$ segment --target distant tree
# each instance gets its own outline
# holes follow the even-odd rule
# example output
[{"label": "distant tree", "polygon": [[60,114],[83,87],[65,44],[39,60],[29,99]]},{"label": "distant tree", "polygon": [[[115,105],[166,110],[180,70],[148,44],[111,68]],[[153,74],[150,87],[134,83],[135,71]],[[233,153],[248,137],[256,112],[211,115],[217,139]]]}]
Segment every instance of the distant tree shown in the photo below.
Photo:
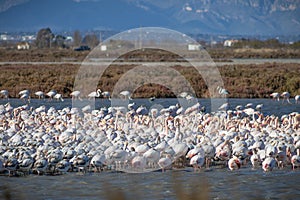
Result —
[{"label": "distant tree", "polygon": [[73,35],[73,45],[76,46],[80,46],[82,41],[82,37],[79,31],[77,30],[76,30]]},{"label": "distant tree", "polygon": [[300,41],[297,41],[293,43],[290,45],[291,48],[300,49]]},{"label": "distant tree", "polygon": [[56,35],[53,42],[52,47],[60,48],[64,48],[66,47],[65,43],[65,39],[66,39],[64,36],[60,35]]},{"label": "distant tree", "polygon": [[39,48],[51,48],[53,37],[54,39],[54,34],[52,32],[50,28],[42,28],[44,29],[40,29],[37,34],[36,41],[36,46]]},{"label": "distant tree", "polygon": [[89,47],[93,47],[92,48],[98,45],[99,43],[99,41],[96,35],[94,34],[89,34],[85,36],[83,40],[83,43],[89,46]]}]

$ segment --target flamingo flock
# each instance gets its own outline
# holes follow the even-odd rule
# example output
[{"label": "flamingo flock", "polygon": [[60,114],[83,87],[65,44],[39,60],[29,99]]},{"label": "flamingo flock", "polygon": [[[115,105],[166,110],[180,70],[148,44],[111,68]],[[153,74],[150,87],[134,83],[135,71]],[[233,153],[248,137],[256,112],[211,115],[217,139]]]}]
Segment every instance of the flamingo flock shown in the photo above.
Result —
[{"label": "flamingo flock", "polygon": [[[271,96],[273,100],[280,101],[280,98],[282,98],[282,104],[286,103],[285,102],[289,104],[293,104],[292,103],[290,100],[291,95],[290,94],[290,93],[286,91],[282,93],[281,94],[277,92],[274,92],[270,94],[270,98]],[[300,95],[295,95],[294,99],[295,104],[299,104],[300,102]]]},{"label": "flamingo flock", "polygon": [[[30,103],[30,98],[35,97],[39,99],[43,99],[48,98],[50,102],[51,101],[54,99],[58,101],[64,101],[64,98],[62,94],[53,89],[47,92],[39,91],[41,90],[34,92],[33,96],[31,95],[31,91],[27,89],[23,89],[25,90],[21,90],[18,94],[18,97],[27,103]],[[106,98],[110,98],[110,92],[108,91],[101,91],[100,89],[96,89],[98,90],[92,92],[87,95],[88,99],[99,98],[99,97]],[[77,90],[70,93],[70,97],[74,100],[82,100],[81,97],[81,92]],[[9,100],[9,91],[7,90],[0,90],[0,97],[2,97],[4,99]],[[127,97],[129,94],[129,92],[128,91],[124,91],[120,93],[120,95],[124,95],[124,93]]]},{"label": "flamingo flock", "polygon": [[[85,108],[69,108],[57,109],[53,107],[47,109],[44,105],[37,108],[30,107],[28,103],[18,107],[13,107],[8,103],[0,106],[0,173],[12,176],[20,174],[59,174],[73,172],[100,172],[104,170],[112,170],[128,172],[143,172],[157,170],[164,172],[175,168],[190,167],[196,172],[220,166],[232,171],[247,167],[268,172],[285,168],[296,170],[300,167],[300,114],[296,112],[280,117],[265,115],[262,111],[263,105],[255,105],[251,104],[237,106],[235,110],[223,109],[213,113],[205,113],[199,103],[186,108],[184,108],[177,104],[161,109],[153,108],[149,110],[144,106],[137,106],[133,105],[126,107],[102,107],[98,109]],[[30,98],[30,91],[24,90],[18,94],[24,98]],[[53,90],[45,94],[54,99],[57,92]],[[130,92],[121,92],[126,98],[130,99]],[[95,91],[94,97],[100,95],[100,91]],[[41,93],[36,95],[42,97]]]}]

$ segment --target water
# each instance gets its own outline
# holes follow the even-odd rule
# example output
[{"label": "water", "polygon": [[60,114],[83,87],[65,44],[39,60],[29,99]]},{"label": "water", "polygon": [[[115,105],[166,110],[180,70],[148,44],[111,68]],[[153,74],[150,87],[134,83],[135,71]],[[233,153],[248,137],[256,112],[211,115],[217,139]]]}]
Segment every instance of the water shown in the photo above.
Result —
[{"label": "water", "polygon": [[[263,172],[261,168],[254,170],[248,165],[237,171],[232,172],[225,168],[212,167],[211,170],[202,169],[201,172],[193,172],[192,168],[170,170],[164,173],[160,171],[136,174],[107,171],[99,173],[88,173],[84,174],[75,172],[62,175],[53,176],[47,175],[40,176],[36,175],[30,175],[22,177],[16,177],[0,176],[0,199],[59,199],[63,200],[80,199],[299,199],[300,195],[299,184],[300,186],[300,169],[293,171],[288,167],[284,169],[277,169],[268,173]],[[293,112],[300,112],[300,104],[286,104],[268,99],[228,99],[231,108],[234,109],[236,105],[244,105],[251,102],[254,106],[258,104],[264,104],[263,110],[264,114],[280,116]],[[58,109],[68,106],[72,108],[72,100],[67,98],[64,102],[48,101],[33,99],[30,104],[33,108],[44,104],[48,107],[53,106]],[[138,105],[144,104],[149,108],[155,104],[164,107],[177,103],[177,99],[157,99],[153,104],[145,99],[137,99],[133,101]],[[111,105],[108,100],[97,99],[96,104],[96,108]],[[10,102],[14,107],[25,104],[18,99],[11,99]],[[210,99],[199,99],[200,103],[210,109]],[[0,100],[0,105],[8,102],[5,100]]]},{"label": "water", "polygon": [[[291,104],[270,100],[272,99],[243,99],[233,98],[231,99],[227,99],[230,105],[230,109],[234,110],[237,105],[240,105],[244,106],[249,103],[253,103],[254,107],[259,104],[263,104],[262,112],[266,115],[273,115],[281,117],[283,115],[288,114],[294,112],[300,112],[300,104],[295,104],[293,99],[291,99]],[[166,98],[162,99],[157,99],[153,102],[151,102],[147,99],[135,99],[131,101],[136,103],[136,106],[143,105],[147,107],[148,109],[152,107],[165,108],[169,107],[170,105],[174,105],[178,103],[178,99],[172,98]],[[72,107],[72,99],[65,99],[63,102],[59,101],[52,101],[46,100],[32,99],[29,105],[34,108],[44,105],[48,108],[52,106],[57,109],[61,109],[65,107]],[[111,106],[111,102],[107,99],[96,99],[95,104],[95,108],[98,109],[102,107],[107,107]],[[198,99],[201,105],[206,107],[206,112],[211,112],[211,103],[212,103],[211,99]],[[19,99],[10,99],[9,102],[14,107],[24,105],[24,102]],[[225,99],[214,99],[213,103],[218,103],[217,107],[224,103]],[[191,106],[195,101],[191,102],[183,102],[184,106]],[[0,99],[0,104],[5,104],[9,101]]]},{"label": "water", "polygon": [[72,173],[56,176],[44,176],[30,175],[26,177],[0,177],[0,199],[4,199],[4,195],[10,195],[11,199],[96,199],[189,199],[298,199],[300,195],[299,185],[300,181],[299,177],[300,171],[291,171],[290,169],[280,170],[276,170],[270,173],[265,173],[261,169],[253,170],[249,167],[232,172],[225,169],[214,169],[210,171],[193,172],[190,168],[179,170],[168,171],[164,173],[160,172],[153,172],[141,174],[132,174],[111,172],[93,173],[88,174]]}]

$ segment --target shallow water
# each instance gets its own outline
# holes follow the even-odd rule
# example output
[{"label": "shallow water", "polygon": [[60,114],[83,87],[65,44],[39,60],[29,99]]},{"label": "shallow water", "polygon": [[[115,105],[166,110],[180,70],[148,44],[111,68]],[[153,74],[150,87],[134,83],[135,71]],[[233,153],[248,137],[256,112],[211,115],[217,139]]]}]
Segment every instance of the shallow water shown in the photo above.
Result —
[{"label": "shallow water", "polygon": [[5,198],[5,195],[10,195],[11,199],[79,199],[174,199],[298,199],[300,195],[299,185],[300,183],[300,170],[292,171],[288,169],[281,170],[277,169],[267,174],[260,169],[253,170],[249,167],[232,172],[226,169],[221,169],[203,170],[200,172],[193,172],[191,168],[187,168],[183,170],[172,170],[165,172],[153,172],[137,174],[111,172],[91,173],[84,174],[78,173],[69,173],[64,175],[54,176],[43,176],[31,175],[24,177],[0,177],[0,199]]},{"label": "shallow water", "polygon": [[[210,99],[199,99],[197,100],[200,104],[206,108],[206,112],[211,112],[211,103],[218,103],[217,108],[218,107],[227,100],[230,105],[230,109],[234,110],[237,105],[241,105],[244,106],[249,103],[253,103],[254,108],[258,104],[263,104],[262,112],[267,115],[271,115],[280,116],[294,112],[300,112],[300,103],[295,105],[294,99],[291,99],[291,104],[270,100],[272,99],[244,99],[232,98],[230,99],[214,99],[213,101]],[[145,105],[148,109],[152,107],[169,107],[170,105],[174,105],[178,103],[178,99],[172,98],[164,98],[160,99],[157,99],[153,102],[151,102],[147,99],[135,99],[130,102],[136,102],[136,106]],[[75,104],[72,103],[72,99],[66,99],[62,102],[58,101],[49,101],[47,98],[46,100],[32,99],[29,105],[34,108],[44,105],[48,108],[52,106],[57,109],[61,109],[65,107],[71,107]],[[107,107],[111,106],[111,102],[107,99],[96,99],[95,104],[95,108],[98,109],[102,107]],[[24,105],[24,102],[19,99],[12,99],[8,100],[0,99],[0,104],[5,104],[9,101],[13,107]],[[183,102],[184,106],[188,106],[193,105],[196,101],[191,102]]]}]

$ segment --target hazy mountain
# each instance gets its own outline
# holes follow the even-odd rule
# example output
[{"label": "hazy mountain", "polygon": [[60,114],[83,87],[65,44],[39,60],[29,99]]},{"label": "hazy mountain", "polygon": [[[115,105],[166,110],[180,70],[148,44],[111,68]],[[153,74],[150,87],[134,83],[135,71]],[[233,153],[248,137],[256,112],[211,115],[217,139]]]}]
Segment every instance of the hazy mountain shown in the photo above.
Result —
[{"label": "hazy mountain", "polygon": [[101,29],[124,30],[144,26],[160,26],[175,29],[183,32],[196,33],[242,34],[253,35],[257,34],[268,35],[278,35],[282,34],[289,35],[299,35],[300,31],[300,0],[0,0],[0,31],[33,30],[37,30],[43,27],[49,27],[55,30],[96,29]]}]

